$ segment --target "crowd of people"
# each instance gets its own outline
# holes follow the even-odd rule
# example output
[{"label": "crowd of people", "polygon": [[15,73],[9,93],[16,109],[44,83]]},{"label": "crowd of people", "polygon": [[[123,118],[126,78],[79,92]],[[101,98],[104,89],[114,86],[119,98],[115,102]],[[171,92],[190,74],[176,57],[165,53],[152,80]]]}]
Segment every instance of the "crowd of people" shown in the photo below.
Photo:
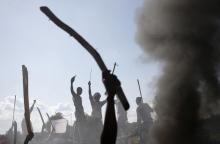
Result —
[{"label": "crowd of people", "polygon": [[[88,94],[90,102],[92,109],[91,115],[86,114],[82,102],[82,96],[83,90],[80,86],[74,89],[74,84],[76,76],[71,78],[70,90],[72,95],[73,102],[75,109],[75,121],[72,126],[68,124],[67,120],[63,117],[62,113],[59,112],[52,116],[47,115],[49,120],[42,126],[42,131],[40,132],[34,133],[34,138],[29,142],[35,144],[53,143],[60,144],[64,143],[77,144],[100,144],[106,143],[107,140],[110,143],[114,136],[111,139],[111,128],[114,135],[117,135],[116,144],[132,144],[134,143],[145,144],[149,141],[149,132],[153,122],[151,115],[153,111],[151,107],[147,103],[143,103],[142,97],[137,97],[136,100],[137,107],[136,111],[137,117],[137,122],[129,123],[127,113],[119,99],[114,97],[114,96],[110,99],[108,95],[104,101],[100,101],[101,95],[99,92],[92,93],[91,84],[90,80],[88,83]],[[4,138],[6,138],[5,142],[10,143],[23,143],[24,139],[28,135],[25,118],[24,117],[21,123],[22,132],[15,131],[13,123],[12,127],[6,133]],[[102,107],[107,103],[105,120],[103,120],[102,111]],[[64,123],[65,127],[63,131],[58,129],[56,125],[60,123]],[[33,111],[36,101],[35,99],[29,110],[30,114]],[[117,121],[115,125],[113,121]],[[116,113],[115,111],[115,105],[116,106]],[[13,122],[17,125],[16,121]],[[109,91],[107,88],[107,93]],[[117,112],[117,117],[116,119],[116,114]]]}]

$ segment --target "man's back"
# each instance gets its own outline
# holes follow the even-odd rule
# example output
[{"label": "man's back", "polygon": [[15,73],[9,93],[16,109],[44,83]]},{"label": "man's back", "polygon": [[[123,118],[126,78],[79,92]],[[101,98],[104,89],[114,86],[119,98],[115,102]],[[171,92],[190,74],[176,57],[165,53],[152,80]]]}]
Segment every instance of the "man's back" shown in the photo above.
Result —
[{"label": "man's back", "polygon": [[72,98],[74,99],[73,100],[75,108],[75,117],[77,121],[80,121],[84,119],[85,118],[83,105],[82,104],[82,98],[80,96],[76,96]]},{"label": "man's back", "polygon": [[127,120],[127,113],[124,109],[120,101],[118,99],[116,103],[118,118],[118,125],[120,126],[124,125],[123,126],[127,123],[128,118]]},{"label": "man's back", "polygon": [[145,122],[153,122],[153,120],[151,116],[151,112],[153,111],[150,106],[146,103],[141,103],[137,108],[138,121],[139,120]]},{"label": "man's back", "polygon": [[78,95],[74,97],[73,98],[74,105],[76,109],[80,109],[83,108],[82,104],[82,100],[81,96],[78,96]]},{"label": "man's back", "polygon": [[102,119],[102,110],[101,110],[103,105],[102,104],[101,102],[94,102],[92,105],[92,116],[96,118]]}]

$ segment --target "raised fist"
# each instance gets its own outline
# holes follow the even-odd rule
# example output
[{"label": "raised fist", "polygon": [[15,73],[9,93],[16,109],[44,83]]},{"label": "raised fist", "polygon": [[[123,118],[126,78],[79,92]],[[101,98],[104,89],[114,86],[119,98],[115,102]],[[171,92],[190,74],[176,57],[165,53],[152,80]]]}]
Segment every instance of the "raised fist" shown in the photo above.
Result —
[{"label": "raised fist", "polygon": [[75,77],[77,76],[73,76],[71,79],[71,83],[73,83],[75,81]]}]

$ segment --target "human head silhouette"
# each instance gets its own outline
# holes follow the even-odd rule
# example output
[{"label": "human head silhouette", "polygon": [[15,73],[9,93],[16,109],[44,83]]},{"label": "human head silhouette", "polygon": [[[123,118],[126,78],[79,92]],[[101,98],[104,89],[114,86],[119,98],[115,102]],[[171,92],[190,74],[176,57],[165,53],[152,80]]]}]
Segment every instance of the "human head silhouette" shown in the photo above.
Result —
[{"label": "human head silhouette", "polygon": [[99,101],[101,97],[100,93],[96,92],[93,97],[94,101],[98,102]]},{"label": "human head silhouette", "polygon": [[136,100],[136,104],[139,105],[142,103],[143,103],[143,101],[142,97],[137,97]]},{"label": "human head silhouette", "polygon": [[77,91],[77,95],[81,95],[82,93],[82,88],[80,87],[78,87],[76,91]]}]

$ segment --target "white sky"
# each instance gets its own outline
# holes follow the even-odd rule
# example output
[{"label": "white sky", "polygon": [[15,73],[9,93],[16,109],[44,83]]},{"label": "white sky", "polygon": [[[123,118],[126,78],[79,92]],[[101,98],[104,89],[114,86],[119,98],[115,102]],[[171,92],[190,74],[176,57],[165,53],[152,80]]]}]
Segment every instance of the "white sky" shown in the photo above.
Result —
[{"label": "white sky", "polygon": [[[90,114],[91,108],[88,97],[88,90],[87,85],[91,68],[92,68],[92,92],[100,91],[102,95],[105,91],[101,80],[101,74],[96,63],[88,53],[72,38],[49,21],[47,17],[39,11],[39,7],[46,4],[59,18],[79,32],[84,37],[99,51],[109,69],[112,69],[114,62],[118,63],[119,67],[117,67],[115,72],[121,81],[125,92],[131,105],[129,112],[129,120],[133,122],[136,118],[135,111],[136,107],[135,103],[135,99],[139,94],[136,79],[139,78],[142,86],[142,92],[144,96],[144,101],[151,103],[154,95],[155,87],[155,81],[159,74],[159,66],[151,61],[143,60],[143,52],[139,46],[135,43],[135,21],[137,8],[141,5],[142,0],[73,0],[1,0],[0,3],[0,64],[1,68],[0,75],[0,133],[4,132],[11,126],[13,96],[15,93],[20,101],[20,111],[17,111],[15,116],[18,121],[22,118],[23,112],[21,107],[23,107],[22,103],[23,97],[21,65],[25,64],[29,71],[29,94],[31,100],[35,99],[39,102],[38,106],[42,107],[44,113],[47,111],[51,114],[56,111],[65,111],[67,114],[75,111],[73,105],[70,92],[70,80],[73,75],[77,75],[75,87],[80,86],[84,89],[82,96],[84,108],[86,112]],[[35,112],[33,112],[33,119],[39,115]]]}]

